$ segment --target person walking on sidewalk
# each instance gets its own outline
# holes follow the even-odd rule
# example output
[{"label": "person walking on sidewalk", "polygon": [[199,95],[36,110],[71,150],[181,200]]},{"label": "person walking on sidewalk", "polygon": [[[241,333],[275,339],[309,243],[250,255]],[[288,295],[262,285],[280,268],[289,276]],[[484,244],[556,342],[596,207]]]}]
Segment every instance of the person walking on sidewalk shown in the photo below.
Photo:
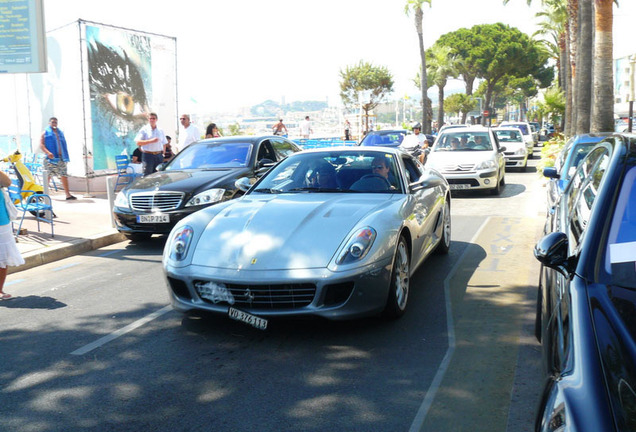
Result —
[{"label": "person walking on sidewalk", "polygon": [[135,138],[137,146],[141,148],[143,169],[144,176],[151,174],[156,171],[156,167],[163,162],[163,155],[165,146],[168,142],[163,131],[157,127],[158,115],[152,111],[149,115],[149,124],[143,127],[139,132]]},{"label": "person walking on sidewalk", "polygon": [[[7,266],[18,266],[25,263],[16,245],[16,241],[14,237],[10,219],[4,198],[0,200],[0,300],[7,300],[13,298],[10,294],[4,292],[3,289],[7,274]],[[5,173],[0,171],[0,187],[9,187],[11,184],[11,179]]]},{"label": "person walking on sidewalk", "polygon": [[64,134],[58,127],[58,119],[52,116],[49,120],[49,125],[44,131],[41,137],[40,143],[40,147],[47,157],[44,162],[44,167],[50,175],[54,175],[58,177],[61,182],[66,195],[66,200],[76,200],[76,197],[71,194],[69,188],[67,172],[67,163],[70,161],[68,153],[67,144]]}]

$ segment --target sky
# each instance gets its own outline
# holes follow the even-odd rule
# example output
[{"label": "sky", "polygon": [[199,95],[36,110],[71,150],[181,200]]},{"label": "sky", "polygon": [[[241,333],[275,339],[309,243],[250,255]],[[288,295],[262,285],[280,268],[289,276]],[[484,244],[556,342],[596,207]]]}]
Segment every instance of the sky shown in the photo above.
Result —
[{"label": "sky", "polygon": [[[401,97],[406,94],[415,95],[419,92],[413,83],[420,63],[418,41],[413,18],[404,13],[405,0],[188,0],[111,0],[105,3],[82,0],[44,0],[46,29],[51,30],[80,19],[93,22],[175,37],[177,41],[177,62],[179,111],[195,113],[223,112],[257,104],[268,99],[289,102],[300,100],[327,100],[331,106],[340,105],[339,90],[340,71],[363,60],[378,66],[386,66],[394,78],[394,96]],[[469,28],[477,24],[502,22],[529,34],[535,32],[538,19],[534,16],[540,9],[540,0],[534,0],[530,8],[525,0],[509,0],[508,6],[503,6],[503,0],[432,0],[432,6],[424,8],[424,43],[428,48],[443,34],[464,27]],[[636,0],[620,0],[621,7],[615,10],[615,57],[636,53],[636,42],[628,36],[629,22],[636,22]],[[13,82],[11,77],[0,76],[0,92]]]}]

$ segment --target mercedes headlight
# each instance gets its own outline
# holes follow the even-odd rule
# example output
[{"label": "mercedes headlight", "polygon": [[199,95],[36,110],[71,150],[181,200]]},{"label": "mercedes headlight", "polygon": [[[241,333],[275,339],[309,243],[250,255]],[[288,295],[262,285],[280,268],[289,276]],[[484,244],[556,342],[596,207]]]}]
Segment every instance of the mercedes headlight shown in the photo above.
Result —
[{"label": "mercedes headlight", "polygon": [[207,205],[215,203],[221,201],[225,193],[225,189],[213,188],[215,189],[210,189],[203,192],[199,193],[193,197],[186,203],[186,207]]},{"label": "mercedes headlight", "polygon": [[348,264],[363,259],[370,249],[376,237],[376,231],[372,228],[366,227],[359,230],[348,240],[347,244],[338,257],[336,261],[337,264]]},{"label": "mercedes headlight", "polygon": [[170,244],[169,255],[170,259],[177,261],[183,261],[187,255],[188,249],[192,239],[193,235],[193,229],[189,226],[185,225],[173,231],[171,240]]},{"label": "mercedes headlight", "polygon": [[475,169],[478,170],[493,170],[497,168],[497,163],[493,160],[486,160],[476,164]]},{"label": "mercedes headlight", "polygon": [[124,192],[120,191],[116,196],[114,202],[114,206],[121,208],[130,209],[130,205],[129,204],[127,195]]}]

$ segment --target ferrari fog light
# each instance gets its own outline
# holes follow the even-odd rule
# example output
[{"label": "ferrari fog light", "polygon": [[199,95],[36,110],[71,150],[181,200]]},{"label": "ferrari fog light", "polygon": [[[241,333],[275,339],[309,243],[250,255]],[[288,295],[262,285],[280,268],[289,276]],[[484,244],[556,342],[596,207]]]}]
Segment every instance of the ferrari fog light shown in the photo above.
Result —
[{"label": "ferrari fog light", "polygon": [[336,261],[337,264],[348,264],[363,259],[370,249],[377,235],[375,230],[369,227],[365,227],[355,232],[349,239],[339,255]]},{"label": "ferrari fog light", "polygon": [[183,261],[187,255],[188,250],[193,234],[193,229],[188,226],[184,226],[174,232],[171,240],[170,247],[170,258],[177,261]]}]

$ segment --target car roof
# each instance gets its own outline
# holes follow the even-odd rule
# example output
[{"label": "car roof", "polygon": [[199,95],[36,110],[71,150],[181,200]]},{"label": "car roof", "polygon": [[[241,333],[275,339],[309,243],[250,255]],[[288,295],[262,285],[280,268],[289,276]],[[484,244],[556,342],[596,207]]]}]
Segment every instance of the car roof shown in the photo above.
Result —
[{"label": "car roof", "polygon": [[240,135],[238,136],[228,136],[224,137],[208,138],[197,141],[197,143],[221,143],[244,142],[249,142],[253,143],[258,142],[264,139],[280,139],[284,137],[269,135]]},{"label": "car roof", "polygon": [[[295,154],[307,153],[334,152],[332,153],[355,152],[374,152],[383,153],[400,154],[405,152],[398,147],[367,146],[338,146],[336,147],[323,147],[308,149],[301,152]],[[290,155],[290,157],[294,155]]]},{"label": "car roof", "polygon": [[382,130],[368,131],[367,136],[372,134],[377,135],[383,135],[393,133],[408,133],[409,131],[405,129],[388,129],[386,130]]}]

